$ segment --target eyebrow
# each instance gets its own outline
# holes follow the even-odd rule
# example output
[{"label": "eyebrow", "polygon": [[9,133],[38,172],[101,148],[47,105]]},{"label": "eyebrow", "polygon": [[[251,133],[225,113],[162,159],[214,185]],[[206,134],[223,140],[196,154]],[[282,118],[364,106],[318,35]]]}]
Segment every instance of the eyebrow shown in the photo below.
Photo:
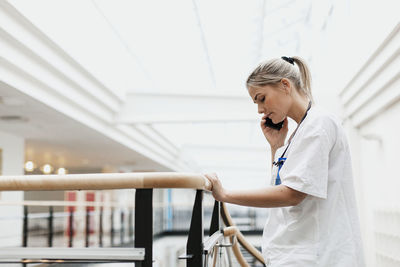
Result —
[{"label": "eyebrow", "polygon": [[257,99],[257,97],[259,94],[260,93],[256,94],[254,99],[254,103],[256,103]]}]

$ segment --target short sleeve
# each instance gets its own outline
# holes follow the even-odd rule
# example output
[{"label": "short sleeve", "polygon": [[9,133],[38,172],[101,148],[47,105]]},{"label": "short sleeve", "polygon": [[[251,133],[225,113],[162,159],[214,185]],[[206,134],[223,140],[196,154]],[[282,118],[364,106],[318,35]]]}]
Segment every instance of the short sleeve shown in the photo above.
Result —
[{"label": "short sleeve", "polygon": [[327,198],[328,177],[329,161],[329,155],[332,145],[328,136],[324,129],[317,127],[309,127],[302,130],[302,133],[295,137],[288,151],[286,160],[280,171],[280,177],[283,184],[291,188],[319,198]]}]

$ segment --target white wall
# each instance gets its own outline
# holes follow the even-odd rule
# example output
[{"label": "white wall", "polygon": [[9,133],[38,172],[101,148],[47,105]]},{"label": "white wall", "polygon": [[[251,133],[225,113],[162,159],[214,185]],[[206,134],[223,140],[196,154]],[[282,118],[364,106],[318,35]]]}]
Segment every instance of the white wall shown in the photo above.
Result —
[{"label": "white wall", "polygon": [[[364,200],[362,207],[367,220],[366,230],[367,246],[369,250],[370,260],[370,266],[400,266],[400,258],[398,254],[400,250],[400,198],[398,191],[400,184],[398,162],[398,151],[400,147],[400,142],[398,138],[400,135],[400,125],[398,125],[400,110],[400,103],[397,103],[380,114],[360,129],[361,137],[360,155]],[[400,91],[400,87],[396,88]],[[374,254],[377,258],[373,258]]]},{"label": "white wall", "polygon": [[[357,64],[353,64],[353,69],[346,68],[351,75],[347,83],[343,83],[339,94],[343,108],[343,117],[346,121],[346,127],[349,133],[352,150],[358,200],[367,266],[399,266],[400,258],[397,253],[400,249],[399,227],[393,227],[400,218],[400,211],[396,203],[400,203],[396,189],[399,185],[398,172],[396,156],[400,144],[397,139],[400,134],[400,126],[397,122],[400,109],[400,82],[398,68],[400,61],[400,24],[394,22],[390,19],[385,18],[381,21],[386,22],[386,26],[382,32],[373,36],[362,31],[359,34],[358,48],[366,53],[363,55],[352,45],[354,52],[354,59]],[[371,27],[374,25],[370,22],[365,24]],[[378,8],[374,15],[380,14]],[[339,60],[336,66],[340,66]],[[371,44],[367,41],[371,39]]]},{"label": "white wall", "polygon": [[[0,149],[2,149],[2,175],[23,175],[24,157],[24,139],[6,133],[0,132]],[[22,219],[14,219],[12,220],[0,220],[0,229],[3,229],[0,233],[0,246],[20,246],[22,238]],[[23,216],[22,207],[12,206],[0,206],[0,217],[10,217]],[[17,192],[1,192],[0,201],[23,201],[23,192]]]},{"label": "white wall", "polygon": [[400,258],[397,253],[400,249],[400,209],[398,204],[400,199],[397,189],[400,184],[397,153],[399,146],[400,127],[399,123],[400,105],[400,76],[398,71],[400,64],[400,27],[398,15],[396,14],[398,1],[383,0],[379,1],[370,1],[354,0],[350,1],[338,0],[327,25],[326,35],[322,37],[313,56],[312,69],[314,80],[314,95],[319,103],[342,118],[350,142],[356,190],[367,267],[388,267],[400,265]]}]

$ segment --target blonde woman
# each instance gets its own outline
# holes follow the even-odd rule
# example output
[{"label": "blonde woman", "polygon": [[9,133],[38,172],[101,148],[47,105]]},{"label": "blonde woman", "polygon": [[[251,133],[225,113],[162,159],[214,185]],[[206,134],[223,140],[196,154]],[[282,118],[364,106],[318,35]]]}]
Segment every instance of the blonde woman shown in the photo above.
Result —
[{"label": "blonde woman", "polygon": [[[343,128],[337,118],[314,105],[311,90],[311,76],[306,63],[299,57],[282,57],[263,62],[251,73],[247,80],[248,93],[258,108],[258,113],[264,114],[260,123],[262,131],[271,148],[272,158],[272,174],[270,186],[252,190],[232,191],[224,189],[215,173],[205,175],[213,184],[212,192],[215,199],[224,202],[247,206],[268,208],[269,215],[264,228],[262,244],[262,252],[268,266],[275,267],[303,266],[312,267],[358,267],[365,266],[364,262],[354,190],[351,161],[348,143]],[[288,117],[297,122],[297,127],[285,145],[288,128]]]}]

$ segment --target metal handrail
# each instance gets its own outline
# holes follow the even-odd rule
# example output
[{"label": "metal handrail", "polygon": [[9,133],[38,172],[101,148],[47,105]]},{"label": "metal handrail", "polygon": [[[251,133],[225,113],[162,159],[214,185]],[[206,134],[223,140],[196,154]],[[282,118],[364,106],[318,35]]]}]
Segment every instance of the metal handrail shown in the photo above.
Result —
[{"label": "metal handrail", "polygon": [[1,176],[0,183],[0,191],[27,191],[50,190],[93,190],[116,189],[130,189],[134,188],[138,189],[161,188],[188,188],[211,191],[212,186],[208,179],[202,175],[194,173],[153,172],[148,172],[144,173],[108,173],[86,174],[47,175],[32,175],[10,176]]}]

